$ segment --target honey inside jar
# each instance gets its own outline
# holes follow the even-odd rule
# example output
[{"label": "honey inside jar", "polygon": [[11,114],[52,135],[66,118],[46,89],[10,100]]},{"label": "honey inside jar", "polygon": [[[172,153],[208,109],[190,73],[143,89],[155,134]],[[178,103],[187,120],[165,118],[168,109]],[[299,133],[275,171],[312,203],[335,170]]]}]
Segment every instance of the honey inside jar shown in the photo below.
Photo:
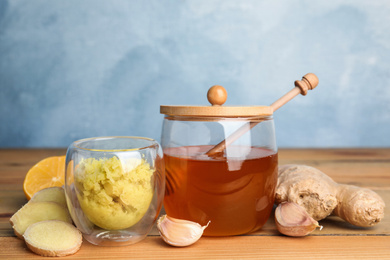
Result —
[{"label": "honey inside jar", "polygon": [[255,147],[229,146],[223,156],[210,157],[204,154],[214,146],[208,145],[200,145],[196,146],[189,146],[168,148],[164,149],[164,153],[166,172],[166,194],[164,200],[164,206],[168,215],[176,218],[190,220],[204,225],[211,221],[203,234],[207,236],[224,236],[248,233],[256,230],[262,227],[268,219],[273,207],[275,190],[277,179],[277,169],[278,159],[277,152],[265,148]]}]

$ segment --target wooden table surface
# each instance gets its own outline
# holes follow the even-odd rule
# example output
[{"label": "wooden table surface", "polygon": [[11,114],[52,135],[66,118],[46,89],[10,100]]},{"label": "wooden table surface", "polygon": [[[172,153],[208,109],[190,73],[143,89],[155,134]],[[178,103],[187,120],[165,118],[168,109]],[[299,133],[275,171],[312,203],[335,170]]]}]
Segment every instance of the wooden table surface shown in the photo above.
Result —
[{"label": "wooden table surface", "polygon": [[[211,237],[203,237],[194,245],[184,248],[177,248],[166,245],[159,236],[155,227],[146,239],[136,244],[124,247],[100,247],[92,245],[85,240],[79,252],[66,259],[390,259],[390,148],[388,149],[279,149],[279,164],[306,164],[317,168],[326,173],[337,182],[351,184],[372,189],[382,196],[388,206],[385,211],[385,218],[377,225],[371,228],[360,228],[352,226],[336,217],[331,217],[319,222],[324,227],[321,231],[317,230],[310,235],[302,238],[293,238],[280,235],[275,228],[273,215],[261,230],[247,235],[240,236],[215,238]],[[25,175],[29,168],[42,159],[46,157],[65,154],[65,149],[0,149],[0,259],[48,259],[36,255],[30,252],[23,241],[15,237],[8,220],[21,206],[27,202],[23,192],[22,185]]]}]

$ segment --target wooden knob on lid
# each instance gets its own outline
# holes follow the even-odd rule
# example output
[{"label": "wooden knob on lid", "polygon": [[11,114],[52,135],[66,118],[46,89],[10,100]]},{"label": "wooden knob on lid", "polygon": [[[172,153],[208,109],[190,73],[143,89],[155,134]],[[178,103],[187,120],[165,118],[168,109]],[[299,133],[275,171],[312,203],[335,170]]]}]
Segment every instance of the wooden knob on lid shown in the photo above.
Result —
[{"label": "wooden knob on lid", "polygon": [[313,73],[309,73],[303,76],[301,81],[297,80],[294,82],[296,87],[298,87],[301,89],[301,93],[302,95],[306,95],[308,91],[313,89],[318,86],[319,81],[318,77],[314,74]]},{"label": "wooden knob on lid", "polygon": [[225,88],[219,85],[214,85],[208,90],[207,97],[208,101],[214,106],[220,106],[224,104],[226,102],[227,98],[227,92]]}]

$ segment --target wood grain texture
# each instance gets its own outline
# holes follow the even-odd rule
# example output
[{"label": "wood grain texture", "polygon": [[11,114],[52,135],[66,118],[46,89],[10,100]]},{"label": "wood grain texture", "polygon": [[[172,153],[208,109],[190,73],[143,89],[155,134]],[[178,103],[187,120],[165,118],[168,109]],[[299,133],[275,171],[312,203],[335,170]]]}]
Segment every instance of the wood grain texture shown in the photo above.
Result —
[{"label": "wood grain texture", "polygon": [[[280,235],[277,231],[272,216],[261,230],[247,235],[241,236],[217,238],[203,237],[195,245],[185,248],[176,248],[168,246],[162,242],[155,227],[146,239],[134,245],[123,247],[100,247],[94,246],[85,241],[80,251],[75,255],[66,258],[73,259],[204,259],[335,259],[390,259],[390,211],[388,206],[385,211],[385,218],[378,225],[371,228],[361,228],[355,227],[343,221],[337,217],[330,217],[320,222],[325,228],[321,231],[317,230],[308,237],[300,238],[291,238]],[[279,164],[305,164],[318,168],[330,176],[336,181],[371,188],[384,198],[386,204],[390,206],[390,149],[280,149],[279,154]],[[23,241],[16,238],[9,223],[10,216],[27,202],[23,192],[22,185],[24,177],[29,168],[40,160],[50,156],[65,155],[66,149],[0,149],[0,259],[39,259],[39,257],[29,251]]]},{"label": "wood grain texture", "polygon": [[[195,244],[189,247],[181,248],[177,248],[166,245],[159,237],[153,236],[149,236],[144,240],[136,244],[125,247],[98,247],[84,241],[79,251],[74,255],[65,257],[68,259],[185,259],[366,259],[390,259],[390,236],[355,236],[351,237],[337,236],[310,236],[302,238],[292,238],[281,236],[241,236],[221,238],[214,238],[204,237]],[[23,241],[14,238],[0,237],[0,243],[2,248],[7,250],[0,250],[0,259],[48,259],[44,257],[39,257],[29,252]]]}]

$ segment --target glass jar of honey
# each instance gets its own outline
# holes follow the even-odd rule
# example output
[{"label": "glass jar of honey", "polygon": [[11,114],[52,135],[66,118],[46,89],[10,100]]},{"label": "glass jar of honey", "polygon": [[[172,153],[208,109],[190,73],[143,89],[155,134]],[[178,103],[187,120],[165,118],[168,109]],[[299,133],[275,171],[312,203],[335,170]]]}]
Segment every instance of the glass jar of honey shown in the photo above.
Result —
[{"label": "glass jar of honey", "polygon": [[161,142],[163,149],[166,173],[166,188],[164,200],[164,207],[167,215],[175,218],[193,221],[203,225],[210,223],[203,233],[207,236],[228,236],[249,233],[259,229],[265,224],[273,209],[275,188],[277,183],[277,176],[278,158],[273,119],[273,109],[268,106],[238,107],[221,106],[227,98],[226,90],[219,86],[213,86],[208,93],[208,98],[212,106],[160,106],[160,112],[165,115],[163,125]]}]

